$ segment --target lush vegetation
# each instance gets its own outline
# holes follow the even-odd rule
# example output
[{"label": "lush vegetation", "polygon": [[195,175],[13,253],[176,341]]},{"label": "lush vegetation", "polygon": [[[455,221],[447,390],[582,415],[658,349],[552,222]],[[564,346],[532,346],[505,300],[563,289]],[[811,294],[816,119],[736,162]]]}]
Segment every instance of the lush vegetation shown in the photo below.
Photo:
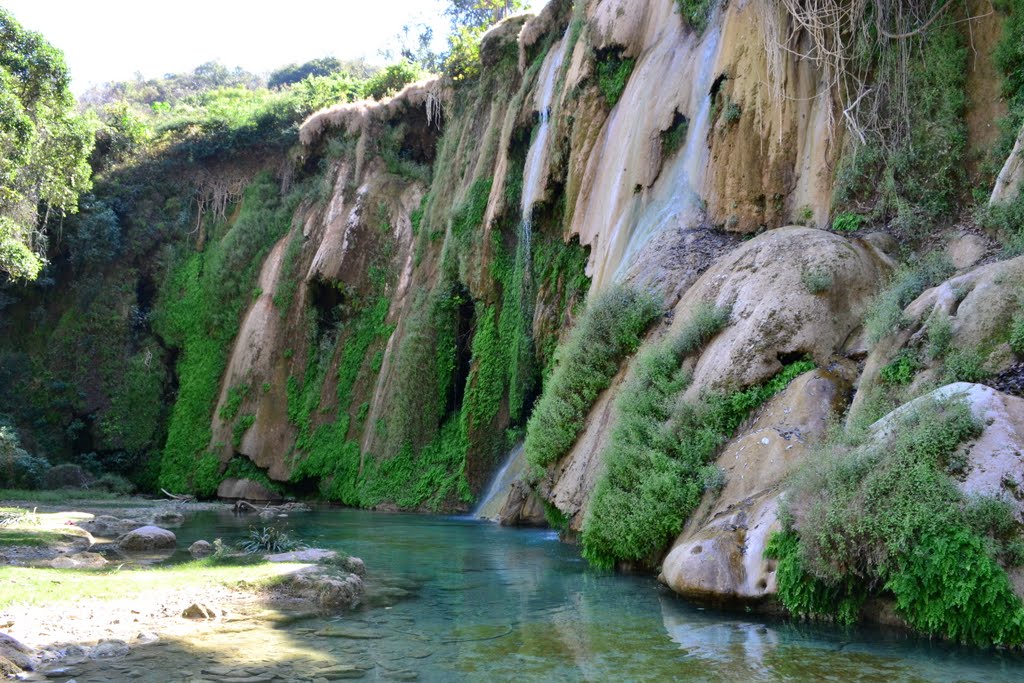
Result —
[{"label": "lush vegetation", "polygon": [[[89,157],[93,147],[93,133],[87,121],[76,114],[63,54],[38,34],[23,29],[9,12],[0,8],[0,278],[35,280],[41,271],[46,250],[48,221],[51,215],[58,216],[77,211],[78,196],[90,188]],[[38,213],[41,205],[45,209],[41,222]]]},{"label": "lush vegetation", "polygon": [[596,63],[596,73],[598,86],[604,97],[609,107],[614,107],[622,95],[636,62],[635,59],[623,57],[616,53],[608,53]]},{"label": "lush vegetation", "polygon": [[687,24],[691,27],[698,33],[703,33],[707,25],[713,11],[716,5],[716,0],[676,0],[676,6],[681,16],[686,20]]},{"label": "lush vegetation", "polygon": [[933,252],[926,257],[914,260],[900,267],[873,301],[864,323],[869,343],[875,344],[885,336],[907,325],[903,312],[906,307],[925,290],[942,282],[954,272],[953,266],[941,252]]},{"label": "lush vegetation", "polygon": [[693,318],[675,337],[639,356],[634,376],[615,403],[619,418],[604,458],[605,469],[595,489],[581,539],[584,557],[597,566],[610,567],[620,560],[654,565],[668,542],[677,535],[706,490],[718,490],[724,483],[720,471],[711,464],[717,451],[752,410],[783,389],[794,377],[815,367],[810,361],[795,362],[766,384],[727,394],[707,393],[694,403],[679,401],[691,380],[681,361],[696,351],[726,324],[730,311],[707,306],[698,310]]},{"label": "lush vegetation", "polygon": [[963,468],[959,444],[979,434],[982,428],[965,402],[956,399],[920,403],[891,418],[895,422],[883,433],[860,432],[833,439],[808,458],[796,476],[784,510],[785,532],[772,540],[768,554],[778,558],[779,598],[795,614],[854,621],[866,596],[884,591],[895,597],[898,611],[911,625],[925,632],[975,644],[1017,645],[1024,641],[1024,607],[1014,594],[1002,565],[1021,563],[1021,540],[1008,503],[992,499],[968,499],[961,494],[947,473]]},{"label": "lush vegetation", "polygon": [[555,353],[555,369],[545,385],[544,390],[528,423],[525,447],[528,460],[534,467],[544,467],[557,461],[572,446],[595,399],[606,388],[618,370],[622,360],[637,349],[644,333],[661,311],[658,301],[651,295],[621,286],[609,288],[588,302],[587,306],[564,346]]},{"label": "lush vegetation", "polygon": [[[221,481],[218,456],[206,451],[212,437],[211,421],[228,355],[244,309],[248,303],[263,258],[272,246],[290,227],[296,196],[289,200],[280,196],[278,183],[268,174],[263,174],[252,183],[245,193],[236,219],[213,230],[218,239],[211,240],[205,250],[188,255],[170,274],[157,307],[154,326],[167,343],[182,350],[177,367],[180,389],[170,417],[167,439],[160,465],[159,486],[174,491],[190,491],[209,496]],[[230,400],[226,410],[232,412]]]}]

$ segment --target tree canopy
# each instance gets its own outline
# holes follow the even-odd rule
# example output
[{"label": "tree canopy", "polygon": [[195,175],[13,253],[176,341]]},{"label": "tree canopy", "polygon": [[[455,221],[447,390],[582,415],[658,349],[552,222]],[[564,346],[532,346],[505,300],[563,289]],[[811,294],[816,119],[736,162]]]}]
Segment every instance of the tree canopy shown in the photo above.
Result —
[{"label": "tree canopy", "polygon": [[[88,161],[94,142],[91,127],[75,111],[75,103],[69,89],[69,78],[63,55],[38,34],[24,29],[9,12],[0,8],[0,275],[13,279],[35,280],[42,268],[45,249],[44,225],[51,213],[63,214],[76,212],[79,194],[89,189],[91,172]],[[39,210],[44,210],[44,221],[39,220]]]}]

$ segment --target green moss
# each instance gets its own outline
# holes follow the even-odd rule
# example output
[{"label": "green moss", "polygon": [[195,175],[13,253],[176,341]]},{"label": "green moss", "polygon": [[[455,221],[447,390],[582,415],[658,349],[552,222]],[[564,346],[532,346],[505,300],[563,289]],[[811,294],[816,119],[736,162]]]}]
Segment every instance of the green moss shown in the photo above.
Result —
[{"label": "green moss", "polygon": [[528,460],[534,467],[544,467],[556,461],[567,452],[576,438],[585,418],[598,394],[608,386],[623,359],[638,348],[641,337],[660,311],[659,303],[650,295],[623,287],[612,287],[591,301],[563,348],[556,355],[556,368],[546,384],[528,425],[525,448]]},{"label": "green moss", "polygon": [[212,495],[219,481],[217,456],[205,450],[211,439],[210,425],[230,347],[263,259],[274,242],[289,230],[294,201],[283,201],[278,192],[278,183],[268,174],[262,174],[248,187],[237,217],[219,240],[212,240],[203,252],[194,253],[172,271],[161,292],[154,315],[155,328],[168,344],[181,349],[178,362],[179,392],[172,410],[159,476],[160,487],[177,492],[192,492],[202,495]]},{"label": "green moss", "polygon": [[703,33],[706,28],[716,4],[716,0],[676,0],[676,5],[679,12],[689,26],[693,28],[698,34]]},{"label": "green moss", "polygon": [[235,448],[239,448],[243,437],[246,431],[254,425],[255,421],[255,415],[248,414],[240,417],[233,427],[232,434],[232,443]]}]

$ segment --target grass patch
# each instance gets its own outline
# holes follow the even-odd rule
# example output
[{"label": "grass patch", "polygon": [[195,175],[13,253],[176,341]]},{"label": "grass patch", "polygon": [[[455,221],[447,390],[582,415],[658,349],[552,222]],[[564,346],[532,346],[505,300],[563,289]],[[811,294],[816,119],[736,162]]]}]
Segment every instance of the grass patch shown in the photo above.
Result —
[{"label": "grass patch", "polygon": [[925,290],[939,284],[956,271],[945,256],[937,252],[933,252],[923,259],[901,266],[889,280],[886,286],[873,300],[864,323],[869,343],[873,345],[889,334],[906,326],[907,322],[903,314],[904,309]]},{"label": "grass patch", "polygon": [[792,613],[853,621],[865,596],[886,591],[895,597],[898,611],[914,627],[926,633],[978,645],[1018,645],[1024,641],[1024,607],[1012,591],[1007,575],[997,562],[999,556],[1014,555],[1020,540],[1015,525],[1000,523],[999,501],[979,502],[966,500],[946,473],[957,458],[959,444],[980,434],[983,429],[963,400],[927,401],[895,417],[886,438],[871,440],[869,432],[846,441],[834,438],[809,456],[794,478],[782,514],[786,533],[771,540],[770,555],[778,558],[779,597]]},{"label": "grass patch", "polygon": [[652,295],[620,286],[608,289],[591,300],[564,346],[556,352],[556,367],[548,381],[527,426],[525,448],[528,462],[535,467],[544,467],[558,460],[572,446],[594,401],[618,371],[621,361],[638,348],[642,336],[661,311],[659,303]]},{"label": "grass patch", "polygon": [[18,606],[46,606],[57,603],[77,602],[90,599],[117,600],[145,595],[149,592],[213,584],[242,589],[256,589],[273,585],[283,573],[304,566],[299,564],[273,563],[219,565],[209,558],[172,566],[133,570],[63,570],[43,568],[9,567],[0,566],[0,610]]}]

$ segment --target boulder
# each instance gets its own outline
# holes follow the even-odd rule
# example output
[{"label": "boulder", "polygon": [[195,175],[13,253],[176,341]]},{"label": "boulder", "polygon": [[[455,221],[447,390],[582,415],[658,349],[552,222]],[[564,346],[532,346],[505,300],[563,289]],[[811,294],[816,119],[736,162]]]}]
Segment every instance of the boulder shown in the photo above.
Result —
[{"label": "boulder", "polygon": [[317,603],[318,607],[325,612],[336,612],[354,609],[360,605],[365,595],[365,588],[362,578],[355,573],[337,574],[318,567],[302,569],[287,576],[284,587],[300,597]]},{"label": "boulder", "polygon": [[130,648],[124,641],[116,639],[101,640],[97,645],[90,649],[88,656],[93,659],[103,659],[126,656],[130,652]]},{"label": "boulder", "polygon": [[197,559],[209,556],[214,553],[214,548],[212,544],[204,540],[198,540],[189,546],[189,552],[193,558]]},{"label": "boulder", "polygon": [[51,567],[59,569],[91,569],[103,567],[109,562],[100,554],[91,552],[80,552],[70,555],[64,555],[53,559],[49,563]]},{"label": "boulder", "polygon": [[33,671],[36,669],[37,663],[34,650],[30,648],[11,636],[7,634],[0,632],[0,667],[9,668],[8,663],[20,670]]},{"label": "boulder", "polygon": [[547,524],[542,502],[528,484],[520,479],[512,482],[504,503],[497,515],[497,520],[501,526],[543,526]]},{"label": "boulder", "polygon": [[118,547],[125,551],[147,551],[171,549],[176,548],[176,537],[173,532],[156,526],[148,525],[133,530],[127,533],[118,540]]},{"label": "boulder", "polygon": [[218,486],[217,495],[221,498],[233,500],[242,499],[251,501],[268,502],[274,502],[282,500],[282,496],[259,483],[250,479],[227,478]]},{"label": "boulder", "polygon": [[216,609],[203,603],[196,602],[191,604],[183,610],[181,616],[186,619],[195,620],[213,620],[217,618],[218,614]]},{"label": "boulder", "polygon": [[[785,361],[811,355],[819,366],[827,366],[837,354],[841,355],[858,332],[872,298],[894,267],[885,240],[864,238],[851,239],[815,228],[789,227],[768,231],[734,249],[706,271],[684,295],[675,309],[671,336],[688,323],[701,305],[731,306],[730,323],[706,345],[693,370],[693,380],[685,395],[690,401],[706,390],[725,390],[756,385],[769,379],[781,370]],[[818,288],[807,284],[809,275],[820,275]]]},{"label": "boulder", "polygon": [[737,435],[727,443],[715,464],[726,473],[726,484],[720,493],[708,493],[679,536],[664,561],[659,579],[675,591],[687,597],[748,601],[757,600],[777,592],[774,562],[761,558],[770,534],[780,528],[777,518],[778,505],[785,477],[808,453],[808,444],[825,435],[830,419],[845,403],[850,387],[848,368],[837,367],[836,371],[814,370],[795,379],[786,390],[766,403]]},{"label": "boulder", "polygon": [[929,340],[929,320],[945,319],[949,323],[950,337],[948,345],[950,349],[981,352],[985,369],[997,375],[1012,368],[1014,357],[1005,339],[1015,314],[1020,311],[1019,283],[1024,281],[1024,256],[1010,260],[983,265],[949,279],[925,291],[902,311],[905,324],[877,342],[867,357],[850,414],[857,414],[881,384],[881,371],[904,351],[912,351],[920,365],[906,391],[908,395],[918,394],[922,389],[944,382],[944,357],[932,357],[926,352]]}]

